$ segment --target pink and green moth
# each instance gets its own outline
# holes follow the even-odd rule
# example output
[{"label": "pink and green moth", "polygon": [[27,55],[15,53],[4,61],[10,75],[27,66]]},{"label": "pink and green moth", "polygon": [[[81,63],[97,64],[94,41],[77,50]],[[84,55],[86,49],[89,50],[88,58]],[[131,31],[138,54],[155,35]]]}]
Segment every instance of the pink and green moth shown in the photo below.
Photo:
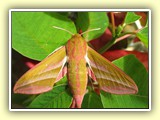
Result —
[{"label": "pink and green moth", "polygon": [[[98,83],[98,88],[103,91],[115,94],[135,94],[139,91],[138,90],[137,86],[133,80],[120,69],[113,64],[90,47],[88,46],[86,41],[82,36],[82,34],[87,33],[85,32],[81,34],[73,34],[66,30],[64,30],[68,32],[73,35],[72,36],[68,41],[66,45],[61,47],[57,49],[42,61],[24,74],[16,83],[14,87],[14,93],[29,94],[38,94],[52,90],[53,87],[55,83],[59,81],[66,75],[67,75],[68,82],[71,92],[73,96],[72,107],[75,108],[81,108],[81,106],[84,96],[86,92],[87,86],[90,78],[92,83],[92,84],[97,83]],[[61,28],[54,26],[54,28],[55,28],[63,30],[65,29]],[[92,29],[94,30],[90,30],[90,31],[97,30],[99,29]]]}]

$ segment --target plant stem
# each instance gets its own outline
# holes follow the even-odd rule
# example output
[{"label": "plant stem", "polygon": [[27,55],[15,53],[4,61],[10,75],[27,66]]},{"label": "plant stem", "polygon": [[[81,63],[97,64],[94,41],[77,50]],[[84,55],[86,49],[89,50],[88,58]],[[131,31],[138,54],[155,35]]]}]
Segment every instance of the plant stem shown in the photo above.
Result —
[{"label": "plant stem", "polygon": [[117,39],[113,39],[111,40],[104,46],[97,51],[102,54],[103,53],[109,49],[114,43],[115,45],[115,40]]},{"label": "plant stem", "polygon": [[[101,54],[108,50],[110,47],[113,46],[114,44],[124,39],[130,37],[131,35],[135,34],[140,31],[141,29],[139,29],[132,32],[126,32],[126,33],[121,34],[118,38],[116,37],[109,41],[107,44],[98,50],[99,53],[101,53]],[[143,29],[143,28],[142,28]]]},{"label": "plant stem", "polygon": [[112,26],[112,36],[115,37],[115,23],[114,16],[114,12],[109,13],[111,14],[111,18]]},{"label": "plant stem", "polygon": [[125,35],[124,35],[116,39],[115,42],[116,43],[122,40],[131,36],[132,35],[134,34],[127,34]]},{"label": "plant stem", "polygon": [[139,29],[132,32],[129,32],[123,33],[115,40],[115,44],[116,43],[122,40],[131,36],[132,35],[134,35],[138,33],[141,29]]}]

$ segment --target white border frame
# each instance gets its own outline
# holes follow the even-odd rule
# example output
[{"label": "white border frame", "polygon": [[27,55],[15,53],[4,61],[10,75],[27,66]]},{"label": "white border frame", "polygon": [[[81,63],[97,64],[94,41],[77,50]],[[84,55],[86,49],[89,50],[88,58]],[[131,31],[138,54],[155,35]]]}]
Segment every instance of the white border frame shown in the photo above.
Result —
[{"label": "white border frame", "polygon": [[[10,9],[9,12],[9,110],[12,111],[150,111],[151,109],[151,10],[149,9]],[[11,43],[12,45],[11,39],[12,41],[11,36],[11,12],[13,12],[14,11],[34,11],[32,12],[39,11],[47,11],[62,12],[67,11],[65,12],[70,11],[78,11],[82,12],[91,11],[112,11],[116,12],[127,11],[135,11],[139,12],[137,11],[143,12],[141,11],[148,12],[149,12],[149,21],[148,25],[149,29],[149,49],[148,47],[149,51],[149,108],[145,109],[142,108],[142,109],[111,109],[103,108],[105,109],[12,109],[11,106],[11,58],[12,60],[11,55],[12,46]]]}]

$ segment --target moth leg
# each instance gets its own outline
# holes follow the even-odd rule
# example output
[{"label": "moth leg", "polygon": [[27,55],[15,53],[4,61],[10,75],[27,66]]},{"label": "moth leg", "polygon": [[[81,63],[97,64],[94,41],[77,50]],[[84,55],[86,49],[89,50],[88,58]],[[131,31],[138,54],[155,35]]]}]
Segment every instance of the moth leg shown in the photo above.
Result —
[{"label": "moth leg", "polygon": [[96,80],[96,78],[93,71],[90,67],[91,66],[87,65],[88,75],[88,76],[94,80],[95,82]]},{"label": "moth leg", "polygon": [[100,88],[98,82],[93,80],[92,78],[88,77],[88,85],[91,86],[92,90],[98,94],[99,96],[100,92]]},{"label": "moth leg", "polygon": [[70,107],[71,108],[76,108],[76,103],[74,98],[72,101],[72,103]]}]

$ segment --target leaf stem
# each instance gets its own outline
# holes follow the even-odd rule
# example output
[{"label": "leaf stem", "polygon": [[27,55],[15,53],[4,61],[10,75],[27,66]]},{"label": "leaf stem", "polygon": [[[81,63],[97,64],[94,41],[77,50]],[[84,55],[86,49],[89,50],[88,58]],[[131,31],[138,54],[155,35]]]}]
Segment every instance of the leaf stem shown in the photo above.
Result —
[{"label": "leaf stem", "polygon": [[114,38],[115,36],[115,21],[114,16],[114,12],[109,13],[111,14],[111,18],[112,26],[112,34]]},{"label": "leaf stem", "polygon": [[115,40],[117,40],[113,38],[113,39],[109,41],[106,45],[99,49],[98,52],[101,54],[108,50],[114,43],[115,45]]},{"label": "leaf stem", "polygon": [[142,29],[144,28],[142,28],[137,30],[136,30],[132,32],[129,32],[123,33],[118,37],[116,36],[111,39],[113,40],[111,40],[104,46],[97,51],[102,54],[103,53],[106,51],[112,46],[116,43],[122,40],[131,36],[132,35],[136,34]]},{"label": "leaf stem", "polygon": [[136,34],[142,29],[144,28],[142,28],[137,30],[136,30],[132,32],[126,32],[121,34],[115,41],[115,43],[116,43],[122,40],[131,36],[131,35],[135,35]]},{"label": "leaf stem", "polygon": [[125,35],[120,37],[115,40],[115,44],[116,43],[122,40],[131,36],[133,34],[127,34]]}]

